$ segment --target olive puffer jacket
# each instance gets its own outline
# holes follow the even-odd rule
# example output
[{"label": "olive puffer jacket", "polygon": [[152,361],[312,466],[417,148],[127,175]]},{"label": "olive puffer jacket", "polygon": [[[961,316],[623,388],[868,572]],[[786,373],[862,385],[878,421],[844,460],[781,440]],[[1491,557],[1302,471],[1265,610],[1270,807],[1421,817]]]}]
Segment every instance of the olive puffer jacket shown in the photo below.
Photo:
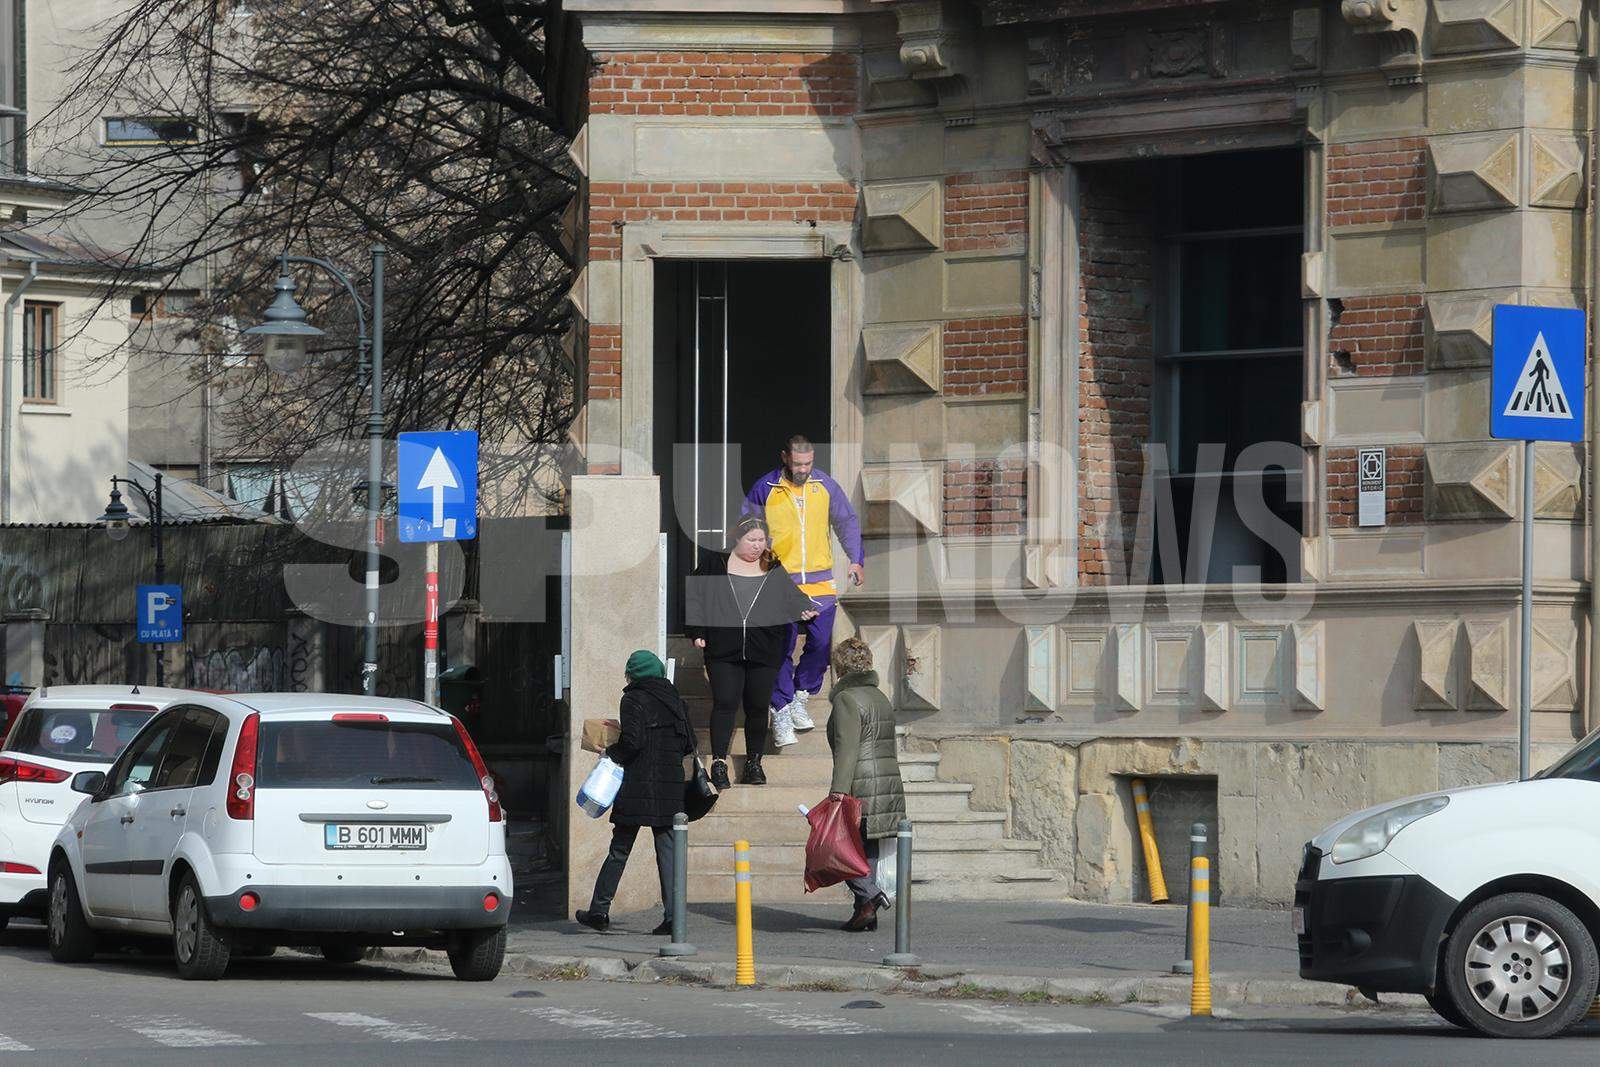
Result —
[{"label": "olive puffer jacket", "polygon": [[623,780],[612,809],[611,822],[619,826],[671,827],[674,814],[684,809],[685,759],[695,748],[685,704],[672,683],[661,677],[634,680],[625,688],[620,705],[620,739],[606,749],[606,755],[624,768]]},{"label": "olive puffer jacket", "polygon": [[878,687],[877,673],[869,671],[845,675],[831,690],[832,711],[826,732],[833,755],[832,792],[848,793],[860,801],[867,839],[878,839],[896,836],[899,821],[906,817],[904,789],[897,758],[895,730],[896,722],[892,704]]}]

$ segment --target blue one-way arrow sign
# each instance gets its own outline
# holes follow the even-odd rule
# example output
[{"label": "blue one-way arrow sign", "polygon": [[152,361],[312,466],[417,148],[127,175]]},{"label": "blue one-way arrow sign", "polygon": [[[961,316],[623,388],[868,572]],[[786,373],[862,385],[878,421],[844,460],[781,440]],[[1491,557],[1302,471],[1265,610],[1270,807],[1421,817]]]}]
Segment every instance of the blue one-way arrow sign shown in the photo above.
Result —
[{"label": "blue one-way arrow sign", "polygon": [[398,438],[398,529],[401,542],[418,542],[472,539],[476,537],[478,442],[477,432],[468,431],[401,433]]}]

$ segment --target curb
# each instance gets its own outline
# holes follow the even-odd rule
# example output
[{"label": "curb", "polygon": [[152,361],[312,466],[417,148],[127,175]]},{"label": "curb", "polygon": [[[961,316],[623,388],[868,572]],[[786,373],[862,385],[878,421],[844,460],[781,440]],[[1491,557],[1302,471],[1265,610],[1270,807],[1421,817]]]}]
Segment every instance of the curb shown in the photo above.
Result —
[{"label": "curb", "polygon": [[[1115,977],[1078,976],[1058,978],[994,974],[930,965],[918,969],[866,965],[771,964],[759,966],[760,987],[784,990],[923,994],[958,999],[1039,998],[1081,1003],[1189,1004],[1190,979],[1179,976]],[[503,973],[533,980],[594,980],[734,987],[735,963],[651,956],[636,963],[614,956],[575,956],[508,951]],[[1254,1007],[1427,1008],[1422,996],[1389,994],[1375,1004],[1350,987],[1290,978],[1265,978],[1223,974],[1212,976],[1213,999],[1217,1004]],[[375,962],[436,971],[450,969],[445,952],[427,949],[401,950],[378,948],[367,958]]]}]

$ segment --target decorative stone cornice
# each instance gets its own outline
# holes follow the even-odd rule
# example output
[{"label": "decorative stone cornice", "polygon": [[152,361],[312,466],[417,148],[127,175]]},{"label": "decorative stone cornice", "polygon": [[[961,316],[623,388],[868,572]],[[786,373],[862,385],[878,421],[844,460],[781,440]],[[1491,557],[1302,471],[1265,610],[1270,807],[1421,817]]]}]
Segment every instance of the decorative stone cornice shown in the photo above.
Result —
[{"label": "decorative stone cornice", "polygon": [[1377,37],[1380,53],[1380,66],[1391,85],[1414,85],[1422,82],[1421,39],[1427,16],[1427,0],[1342,0],[1341,13],[1357,34],[1369,34]]},{"label": "decorative stone cornice", "polygon": [[952,0],[901,0],[893,5],[901,44],[899,57],[911,80],[932,83],[943,107],[971,106],[972,88],[969,80],[975,66],[970,32],[974,29],[971,9]]}]

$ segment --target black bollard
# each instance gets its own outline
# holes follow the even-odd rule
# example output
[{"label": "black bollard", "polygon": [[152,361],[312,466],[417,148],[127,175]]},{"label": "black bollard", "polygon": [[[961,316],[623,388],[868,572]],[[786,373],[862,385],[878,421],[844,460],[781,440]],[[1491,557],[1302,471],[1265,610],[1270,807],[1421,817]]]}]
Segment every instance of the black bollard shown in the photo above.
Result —
[{"label": "black bollard", "polygon": [[686,942],[688,861],[687,817],[685,813],[675,813],[672,831],[673,861],[672,941],[660,947],[658,954],[663,957],[676,957],[694,955],[697,951],[696,947]]},{"label": "black bollard", "polygon": [[920,961],[910,950],[912,844],[913,838],[911,821],[901,819],[896,836],[896,892],[895,915],[895,951],[884,958],[883,963],[888,966],[904,967],[917,965]]}]

